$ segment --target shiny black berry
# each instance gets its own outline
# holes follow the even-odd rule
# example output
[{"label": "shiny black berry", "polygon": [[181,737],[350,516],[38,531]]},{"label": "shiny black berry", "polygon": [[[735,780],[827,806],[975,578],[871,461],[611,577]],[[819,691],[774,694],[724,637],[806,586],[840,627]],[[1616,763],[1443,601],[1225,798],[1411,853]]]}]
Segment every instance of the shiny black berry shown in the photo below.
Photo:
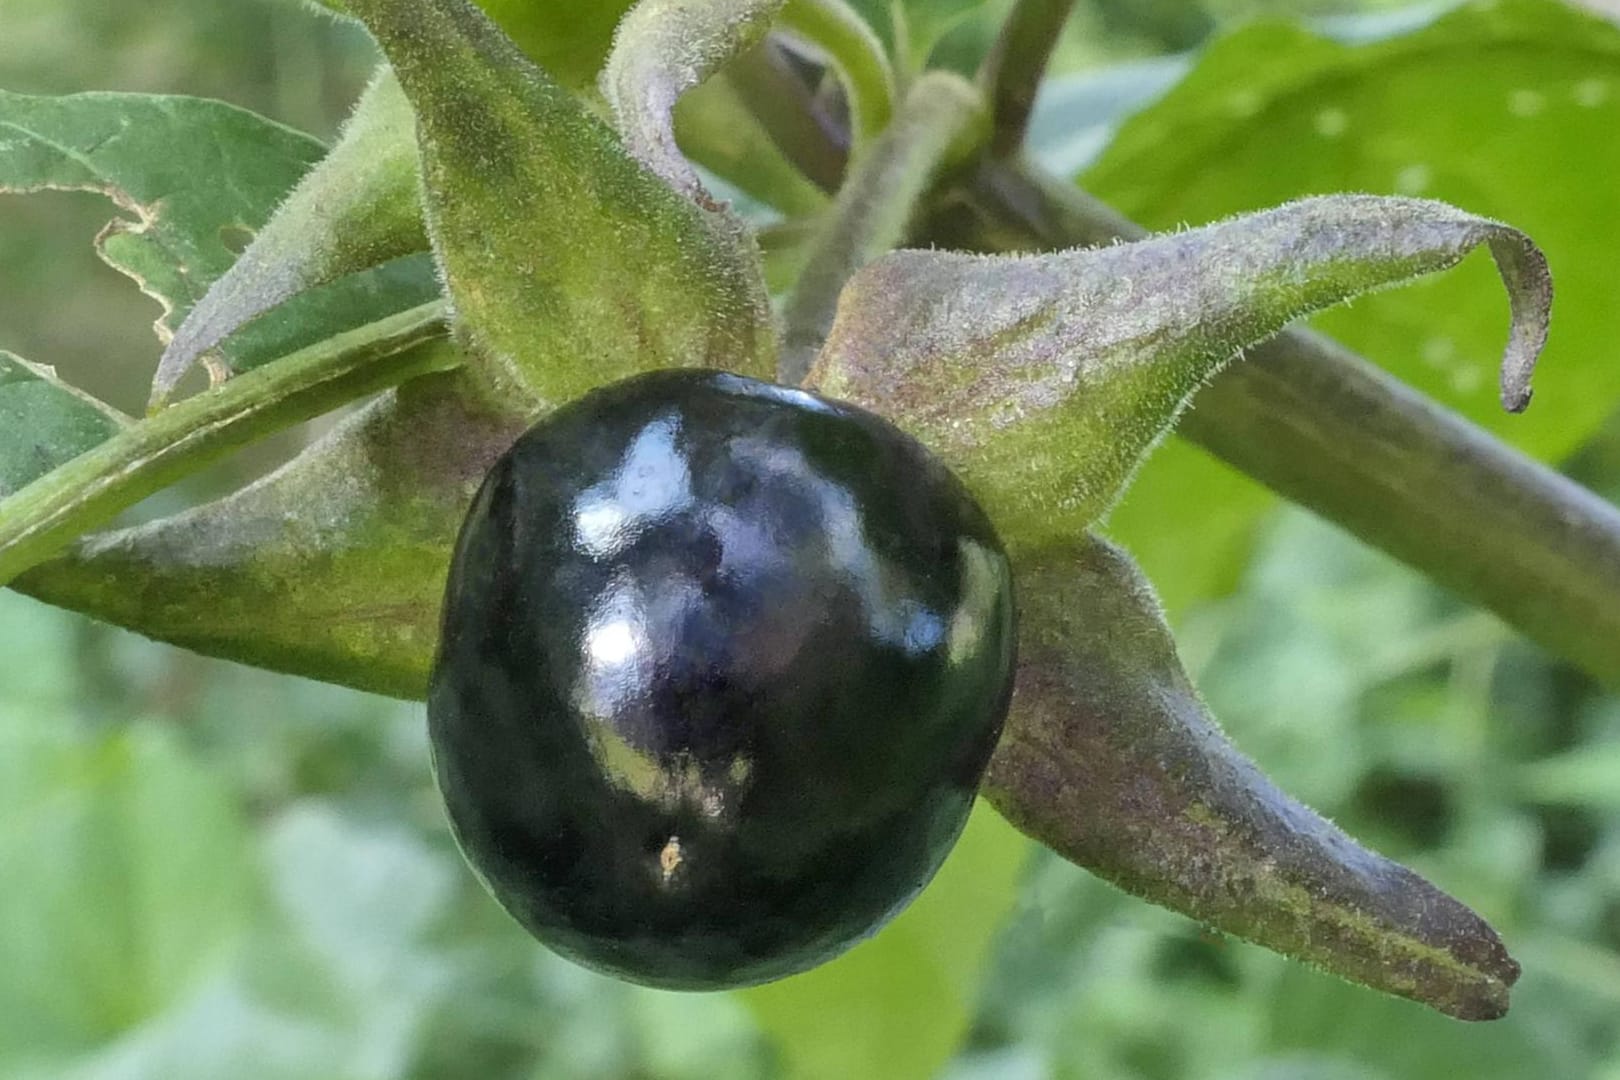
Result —
[{"label": "shiny black berry", "polygon": [[999,731],[1010,693],[1015,639],[1009,565],[990,523],[957,480],[918,443],[878,417],[810,394],[714,371],[665,371],[613,384],[557,411],[523,436],[490,472],[464,525],[451,573],[429,708],[434,764],[458,842],[501,904],[542,941],[578,962],[646,984],[684,988],[734,987],[791,974],[829,958],[874,931],[926,885],[960,833]]}]

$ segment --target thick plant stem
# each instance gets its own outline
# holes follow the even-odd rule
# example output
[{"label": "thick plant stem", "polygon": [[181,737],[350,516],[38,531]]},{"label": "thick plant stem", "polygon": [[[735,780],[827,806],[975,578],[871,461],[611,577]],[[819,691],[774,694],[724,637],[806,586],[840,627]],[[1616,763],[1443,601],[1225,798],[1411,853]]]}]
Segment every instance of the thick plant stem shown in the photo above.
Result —
[{"label": "thick plant stem", "polygon": [[991,154],[1002,158],[1013,153],[1022,145],[1037,93],[1058,38],[1073,9],[1074,0],[1019,0],[1003,24],[998,38],[981,67],[979,77],[989,97],[993,120]]},{"label": "thick plant stem", "polygon": [[894,122],[868,151],[855,160],[854,171],[839,192],[783,312],[783,345],[778,378],[787,384],[803,380],[830,330],[843,285],[856,270],[900,241],[921,200],[952,152],[968,138],[983,115],[979,96],[969,84],[955,76],[936,71],[917,80]]},{"label": "thick plant stem", "polygon": [[[1280,494],[1320,514],[1498,615],[1525,635],[1610,685],[1620,685],[1620,509],[1543,465],[1539,464],[1320,335],[1295,328],[1251,350],[1198,394],[1177,432]],[[1063,248],[1139,238],[1144,230],[1078,189],[1019,161],[983,164],[968,186],[968,198],[938,220],[930,239],[989,251]]]}]

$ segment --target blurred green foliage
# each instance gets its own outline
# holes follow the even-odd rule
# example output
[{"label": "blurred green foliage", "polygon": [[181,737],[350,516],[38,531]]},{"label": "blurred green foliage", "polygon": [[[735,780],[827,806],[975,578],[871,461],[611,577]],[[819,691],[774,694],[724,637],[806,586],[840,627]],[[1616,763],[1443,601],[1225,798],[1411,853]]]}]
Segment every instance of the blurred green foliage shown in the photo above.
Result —
[{"label": "blurred green foliage", "polygon": [[[1402,568],[1296,510],[1260,516],[1265,497],[1180,445],[1163,458],[1159,505],[1225,503],[1224,515],[1197,517],[1212,567],[1148,566],[1169,579],[1187,663],[1236,741],[1293,793],[1478,907],[1499,926],[1527,970],[1507,1020],[1473,1027],[1340,983],[1132,900],[1024,842],[983,809],[936,887],[877,939],[822,970],[747,994],[678,995],[629,987],[571,966],[532,944],[488,899],[452,849],[427,770],[422,708],[200,659],[0,591],[0,1076],[29,1080],[277,1078],[691,1078],[947,1076],[950,1080],[1403,1080],[1410,1078],[1620,1077],[1620,702]],[[1426,190],[1527,227],[1547,244],[1576,313],[1558,326],[1548,364],[1609,373],[1559,392],[1583,417],[1583,433],[1613,398],[1613,310],[1581,299],[1608,278],[1612,138],[1559,126],[1566,112],[1585,122],[1593,72],[1515,70],[1510,84],[1481,62],[1428,57],[1425,70],[1459,102],[1497,102],[1466,128],[1422,114],[1423,89],[1336,75],[1320,87],[1284,79],[1264,122],[1236,114],[1200,129],[1223,144],[1219,171],[1153,144],[1199,101],[1190,88],[1114,147],[1097,172],[1110,198],[1162,225],[1336,185],[1395,191],[1410,154],[1430,164]],[[82,0],[5,0],[0,87],[37,93],[116,88],[218,96],[328,139],[364,79],[372,53],[358,32],[279,0],[158,0],[136,7]],[[157,354],[153,306],[89,253],[106,204],[86,195],[0,199],[0,343],[128,409],[138,409]],[[1500,302],[1465,271],[1423,291],[1392,294],[1335,316],[1330,326],[1381,359],[1402,358],[1466,405],[1459,357],[1485,363],[1498,327],[1477,301]],[[1057,60],[1061,71],[1190,48],[1231,19],[1295,6],[1233,0],[1126,5],[1098,0],[1082,8]],[[1620,423],[1567,438],[1548,392],[1534,442],[1599,491],[1620,496]],[[918,4],[943,34],[937,57],[964,67],[984,46],[998,5]],[[1176,59],[1146,70],[1159,89],[1075,93],[1071,128],[1112,130],[1110,109],[1139,108],[1181,73]],[[1335,60],[1290,29],[1246,31],[1299,70]],[[1247,80],[1275,74],[1238,35],[1214,47]],[[1497,138],[1508,121],[1545,128],[1533,161]],[[1143,547],[1166,525],[1125,506],[1118,525]],[[1519,116],[1498,98],[1522,89],[1548,93],[1535,116]],[[1435,316],[1458,353],[1428,356]],[[1314,4],[1329,14],[1390,4]],[[1571,204],[1544,192],[1554,173]]]}]

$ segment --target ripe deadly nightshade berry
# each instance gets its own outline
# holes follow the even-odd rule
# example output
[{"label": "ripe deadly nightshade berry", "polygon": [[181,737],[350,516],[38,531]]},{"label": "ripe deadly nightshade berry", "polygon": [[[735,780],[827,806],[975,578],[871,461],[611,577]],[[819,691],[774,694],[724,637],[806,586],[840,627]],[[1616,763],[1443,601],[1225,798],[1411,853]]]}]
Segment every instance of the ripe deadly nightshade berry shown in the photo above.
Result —
[{"label": "ripe deadly nightshade berry", "polygon": [[904,906],[931,878],[961,831],[1007,710],[1015,636],[1009,565],[990,522],[953,475],[917,442],[877,416],[806,393],[714,371],[664,371],[610,385],[558,410],[524,435],[494,466],[470,510],[453,562],[428,711],[436,772],[459,844],[500,903],[542,941],[579,962],[639,982],[681,989],[753,984],[808,968],[861,940]]}]

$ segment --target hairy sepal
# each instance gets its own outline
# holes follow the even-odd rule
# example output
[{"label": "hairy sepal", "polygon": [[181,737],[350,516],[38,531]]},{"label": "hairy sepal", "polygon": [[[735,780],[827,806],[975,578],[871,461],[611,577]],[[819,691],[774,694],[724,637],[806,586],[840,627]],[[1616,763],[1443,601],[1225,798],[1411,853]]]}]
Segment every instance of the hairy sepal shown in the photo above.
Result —
[{"label": "hairy sepal", "polygon": [[1529,404],[1531,372],[1547,334],[1552,285],[1545,259],[1528,237],[1516,230],[1431,200],[1341,195],[1311,198],[1209,226],[1108,247],[1020,257],[900,251],[870,263],[844,288],[832,332],[805,383],[825,393],[871,408],[908,428],[953,463],[980,495],[1012,545],[1026,546],[1075,535],[1111,507],[1144,457],[1173,424],[1193,392],[1248,345],[1266,339],[1295,318],[1454,264],[1476,246],[1489,246],[1510,294],[1513,322],[1502,368],[1502,404],[1515,411]]},{"label": "hairy sepal", "polygon": [[1184,672],[1152,589],[1127,554],[1089,535],[1025,555],[1017,565],[1020,606],[1020,659],[1013,705],[983,793],[1015,826],[1052,849],[1133,894],[1369,987],[1419,1001],[1459,1019],[1494,1019],[1504,1014],[1519,970],[1497,934],[1482,918],[1408,869],[1361,847],[1331,823],[1284,794],[1226,739]]},{"label": "hairy sepal", "polygon": [[428,229],[475,377],[483,383],[485,399],[520,410],[557,404],[611,379],[663,367],[708,366],[769,375],[776,347],[757,251],[743,249],[734,230],[677,193],[623,150],[617,137],[560,84],[530,60],[468,0],[348,0],[388,54],[416,114]]}]

